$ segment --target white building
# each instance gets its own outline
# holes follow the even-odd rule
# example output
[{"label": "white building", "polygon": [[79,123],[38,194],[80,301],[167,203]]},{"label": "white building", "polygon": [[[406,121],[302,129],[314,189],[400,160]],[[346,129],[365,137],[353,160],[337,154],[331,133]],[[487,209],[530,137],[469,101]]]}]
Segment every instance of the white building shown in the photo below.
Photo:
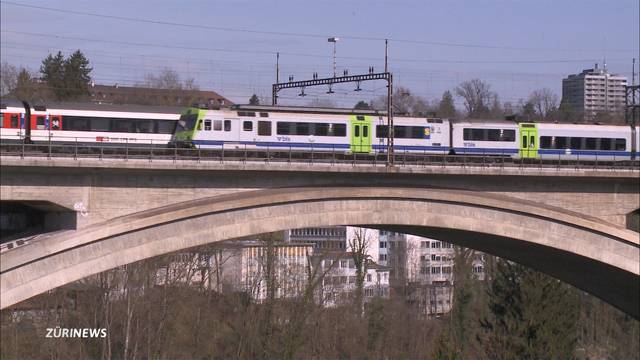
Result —
[{"label": "white building", "polygon": [[622,111],[625,103],[625,87],[627,83],[626,77],[621,76],[609,73],[606,68],[606,63],[604,68],[599,68],[597,63],[594,68],[584,70],[579,74],[573,74],[562,80],[562,103],[567,104],[573,111],[584,113],[585,117],[591,119],[599,112],[605,112]]},{"label": "white building", "polygon": [[[222,246],[197,253],[183,253],[174,255],[171,262],[157,270],[156,285],[180,285],[185,284],[222,292],[244,292],[257,301],[261,301],[267,298],[267,270],[268,248],[264,242],[255,240],[247,241],[228,241]],[[297,244],[275,243],[273,250],[273,266],[275,294],[275,298],[287,298],[299,296],[304,290],[308,282],[308,269],[313,251],[313,244]]]},{"label": "white building", "polygon": [[[351,252],[334,252],[330,253],[326,252],[317,256],[315,263],[318,267],[317,276],[323,276],[322,284],[317,293],[318,302],[323,306],[328,307],[332,307],[350,304],[353,299],[354,293],[356,289],[356,269]],[[367,259],[364,264],[365,269],[363,285],[363,295],[365,302],[370,301],[375,298],[388,298],[390,293],[389,290],[389,268],[377,264],[369,259]]]},{"label": "white building", "polygon": [[[450,311],[453,300],[453,271],[455,252],[453,245],[449,243],[417,236],[380,230],[378,263],[390,267],[390,284],[394,288],[405,293],[409,301],[418,305],[426,315],[444,314]],[[475,253],[473,261],[473,273],[479,279],[484,279],[484,255],[480,253]]]}]

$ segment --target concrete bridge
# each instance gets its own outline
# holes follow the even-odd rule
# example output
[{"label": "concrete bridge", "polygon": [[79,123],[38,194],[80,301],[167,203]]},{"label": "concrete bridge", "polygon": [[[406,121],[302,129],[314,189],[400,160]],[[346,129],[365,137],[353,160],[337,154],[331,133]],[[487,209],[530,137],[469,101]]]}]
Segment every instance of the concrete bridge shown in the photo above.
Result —
[{"label": "concrete bridge", "polygon": [[211,242],[292,228],[332,225],[362,225],[389,229],[426,236],[481,250],[531,266],[596,295],[637,318],[640,310],[640,247],[637,232],[626,229],[635,225],[640,200],[638,172],[618,171],[460,168],[388,168],[287,165],[187,163],[130,161],[120,162],[2,158],[1,200],[36,204],[51,211],[47,216],[51,225],[62,224],[69,229],[47,235],[0,255],[1,309],[45,291],[95,273],[138,260]]}]

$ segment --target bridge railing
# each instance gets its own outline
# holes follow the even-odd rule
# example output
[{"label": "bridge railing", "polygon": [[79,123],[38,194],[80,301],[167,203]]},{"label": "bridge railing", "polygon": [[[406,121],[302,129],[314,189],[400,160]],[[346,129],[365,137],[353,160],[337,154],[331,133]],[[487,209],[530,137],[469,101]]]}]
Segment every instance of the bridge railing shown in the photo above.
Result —
[{"label": "bridge railing", "polygon": [[[385,151],[374,149],[371,153],[352,152],[347,148],[313,146],[303,151],[291,146],[285,147],[257,147],[245,144],[231,143],[222,143],[216,149],[199,149],[168,147],[166,142],[130,143],[126,141],[122,143],[90,142],[83,138],[71,138],[63,142],[54,142],[43,139],[32,138],[33,143],[29,144],[0,140],[0,155],[24,158],[61,158],[111,160],[129,161],[134,159],[150,161],[183,161],[233,163],[261,163],[266,164],[289,163],[364,166],[387,166],[387,155]],[[477,167],[488,168],[521,167],[546,169],[555,168],[560,169],[631,170],[640,171],[640,161],[614,155],[602,157],[587,157],[559,155],[555,158],[522,159],[512,157],[512,153],[506,150],[495,150],[490,153],[464,153],[452,154],[447,150],[440,152],[426,151],[418,152],[400,147],[394,153],[394,165],[401,167]]]}]

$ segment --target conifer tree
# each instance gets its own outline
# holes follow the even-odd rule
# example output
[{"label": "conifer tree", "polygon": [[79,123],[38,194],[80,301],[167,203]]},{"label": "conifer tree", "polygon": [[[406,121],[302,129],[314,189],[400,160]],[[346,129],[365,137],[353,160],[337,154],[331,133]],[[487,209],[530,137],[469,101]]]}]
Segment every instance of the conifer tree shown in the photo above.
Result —
[{"label": "conifer tree", "polygon": [[577,337],[577,325],[579,304],[576,291],[562,282],[518,264],[502,260],[496,263],[496,270],[489,289],[489,306],[490,314],[480,322],[484,333],[479,337],[489,357],[495,359],[566,359],[573,358]]},{"label": "conifer tree", "polygon": [[41,80],[45,82],[50,89],[54,94],[56,98],[60,100],[65,98],[66,93],[64,77],[64,72],[65,62],[64,57],[60,51],[55,56],[49,55],[44,59],[40,68],[40,71],[42,75]]},{"label": "conifer tree", "polygon": [[93,69],[89,67],[89,62],[81,51],[77,50],[64,61],[64,81],[66,92],[65,94],[67,99],[81,97],[89,94],[89,85],[91,81],[90,73]]}]

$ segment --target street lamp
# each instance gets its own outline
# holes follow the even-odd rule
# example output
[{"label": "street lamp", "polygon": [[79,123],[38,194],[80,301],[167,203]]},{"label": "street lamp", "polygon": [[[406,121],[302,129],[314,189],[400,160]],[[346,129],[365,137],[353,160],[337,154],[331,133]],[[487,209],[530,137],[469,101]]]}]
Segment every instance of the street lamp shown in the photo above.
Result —
[{"label": "street lamp", "polygon": [[333,76],[335,79],[336,75],[336,44],[340,39],[337,37],[330,37],[327,41],[333,43]]}]

